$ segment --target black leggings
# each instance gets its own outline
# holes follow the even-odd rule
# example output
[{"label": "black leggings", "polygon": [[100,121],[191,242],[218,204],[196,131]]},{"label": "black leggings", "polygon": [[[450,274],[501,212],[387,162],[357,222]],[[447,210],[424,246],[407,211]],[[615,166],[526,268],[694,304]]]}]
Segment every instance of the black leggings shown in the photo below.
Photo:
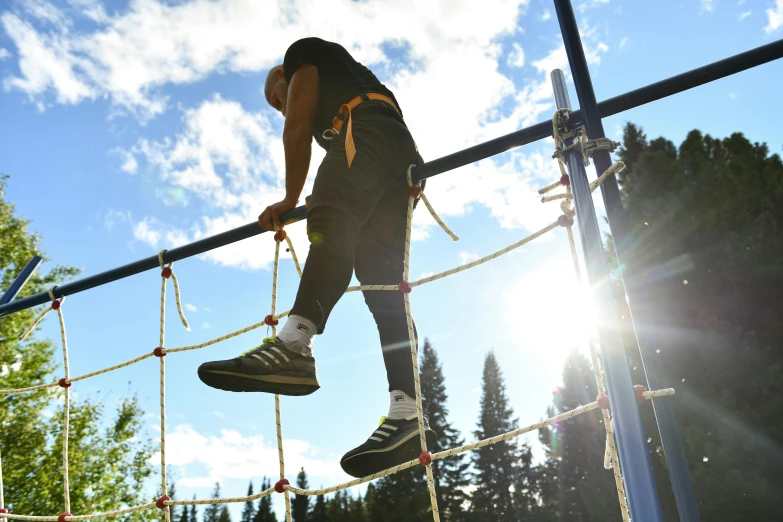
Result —
[{"label": "black leggings", "polygon": [[[408,188],[404,182],[407,166],[421,161],[412,139],[404,125],[387,116],[369,115],[354,120],[354,137],[357,147],[357,157],[348,170],[342,142],[335,138],[317,175],[307,219],[308,235],[311,245],[294,305],[290,314],[303,316],[317,325],[318,333],[323,333],[329,314],[349,286],[354,269],[361,285],[396,285],[402,280],[407,219]],[[390,391],[401,390],[415,397],[412,362],[403,294],[399,291],[378,290],[362,292],[378,328]]]}]

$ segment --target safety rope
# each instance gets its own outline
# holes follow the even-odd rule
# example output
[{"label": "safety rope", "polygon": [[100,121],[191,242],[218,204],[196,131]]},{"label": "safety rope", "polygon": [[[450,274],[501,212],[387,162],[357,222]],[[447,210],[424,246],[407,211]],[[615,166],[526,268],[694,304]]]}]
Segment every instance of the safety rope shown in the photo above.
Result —
[{"label": "safety rope", "polygon": [[[164,510],[166,522],[170,522],[170,506],[205,505],[247,502],[268,496],[275,492],[285,494],[286,522],[291,522],[290,492],[300,495],[323,495],[342,490],[419,465],[425,466],[434,521],[438,522],[440,518],[431,463],[436,460],[459,454],[502,441],[558,423],[596,408],[601,408],[607,435],[606,464],[613,468],[624,521],[628,522],[627,504],[614,437],[613,426],[607,404],[605,379],[593,341],[589,341],[594,373],[600,394],[598,400],[525,427],[436,453],[430,453],[427,449],[418,362],[418,347],[415,336],[409,294],[413,288],[463,271],[487,262],[524,245],[560,226],[566,228],[578,283],[582,284],[572,228],[574,212],[570,205],[572,197],[569,180],[562,155],[556,155],[562,175],[561,179],[540,190],[542,195],[564,185],[566,193],[547,196],[547,201],[562,200],[560,207],[563,213],[555,222],[502,249],[476,260],[409,283],[412,216],[415,199],[421,198],[437,223],[454,240],[459,239],[442,221],[422,193],[420,187],[412,182],[411,167],[407,173],[409,192],[406,229],[403,279],[398,285],[366,285],[350,287],[345,292],[369,290],[403,291],[414,374],[418,429],[422,454],[417,458],[371,475],[326,488],[302,489],[290,485],[285,478],[280,399],[279,395],[275,395],[276,428],[280,479],[273,487],[251,496],[196,500],[172,500],[167,495],[166,461],[165,358],[167,354],[204,348],[265,326],[270,326],[274,337],[279,319],[286,317],[290,311],[277,314],[277,289],[279,273],[280,243],[285,240],[299,277],[302,271],[291,240],[282,229],[277,230],[272,287],[271,313],[260,322],[202,343],[169,349],[164,348],[166,283],[167,278],[173,279],[178,314],[184,327],[190,329],[182,310],[179,283],[172,269],[173,262],[164,267],[163,250],[158,254],[162,273],[159,346],[152,351],[126,362],[71,378],[69,366],[64,321],[60,307],[64,298],[56,300],[51,289],[52,306],[41,312],[19,338],[24,339],[40,322],[50,310],[57,310],[62,336],[65,376],[58,382],[8,390],[0,390],[0,395],[39,390],[60,385],[65,389],[65,408],[63,464],[66,511],[59,516],[37,516],[10,514],[5,511],[2,487],[2,469],[0,465],[0,518],[48,522],[63,522],[102,519],[157,507]],[[70,503],[68,491],[67,446],[69,403],[68,388],[72,383],[132,365],[153,356],[160,358],[161,482],[162,496],[155,502],[108,512],[74,516],[69,513]],[[608,177],[622,170],[623,162],[617,162],[589,185],[592,192]],[[673,389],[646,391],[637,387],[637,398],[641,400],[675,394]],[[600,143],[592,145],[577,133],[582,153],[588,155],[606,145]],[[567,119],[567,113],[558,111],[553,119],[553,129]],[[554,130],[556,146],[565,151],[562,141],[568,137]]]}]

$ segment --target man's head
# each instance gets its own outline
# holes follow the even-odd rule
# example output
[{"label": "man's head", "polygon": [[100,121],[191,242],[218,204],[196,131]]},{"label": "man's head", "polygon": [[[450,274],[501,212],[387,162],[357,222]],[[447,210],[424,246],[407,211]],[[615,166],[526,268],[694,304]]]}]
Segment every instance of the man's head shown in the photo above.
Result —
[{"label": "man's head", "polygon": [[264,91],[265,97],[268,103],[276,110],[280,112],[285,118],[286,109],[288,85],[286,81],[282,65],[277,65],[270,70],[267,76]]}]

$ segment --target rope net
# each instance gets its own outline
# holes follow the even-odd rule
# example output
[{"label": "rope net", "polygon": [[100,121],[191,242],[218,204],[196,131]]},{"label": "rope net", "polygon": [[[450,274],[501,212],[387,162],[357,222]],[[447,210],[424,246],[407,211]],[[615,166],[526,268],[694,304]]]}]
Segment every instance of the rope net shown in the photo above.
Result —
[{"label": "rope net", "polygon": [[[74,377],[70,375],[67,341],[62,305],[65,298],[55,299],[50,289],[51,306],[41,312],[18,339],[23,341],[51,310],[57,311],[62,341],[64,377],[53,383],[21,388],[0,390],[0,395],[23,393],[59,386],[63,388],[64,406],[63,433],[63,513],[51,516],[38,516],[9,513],[4,504],[1,459],[0,464],[0,518],[22,520],[63,522],[102,519],[154,508],[164,510],[166,522],[170,522],[170,506],[241,503],[260,499],[276,492],[284,495],[286,521],[291,522],[290,492],[300,495],[323,495],[353,487],[419,465],[425,466],[433,520],[439,522],[440,518],[431,462],[506,440],[553,425],[600,407],[606,432],[605,468],[613,470],[623,521],[629,522],[630,518],[614,434],[614,429],[603,369],[594,341],[590,338],[588,342],[598,393],[597,400],[552,417],[506,433],[435,453],[429,453],[425,436],[418,363],[419,354],[414,335],[409,293],[414,288],[478,266],[514,250],[559,227],[566,228],[577,284],[581,286],[581,273],[572,227],[574,223],[570,180],[563,159],[564,153],[579,144],[585,160],[594,148],[579,135],[572,146],[564,147],[559,123],[564,114],[558,111],[553,119],[553,132],[557,149],[555,156],[562,174],[559,180],[539,190],[541,196],[563,186],[564,192],[543,197],[542,202],[559,200],[562,213],[555,221],[515,243],[479,259],[409,283],[412,214],[415,200],[421,198],[434,219],[454,241],[459,239],[438,216],[418,184],[412,183],[411,168],[406,172],[409,189],[403,281],[396,285],[369,285],[349,287],[346,292],[369,290],[403,292],[413,367],[421,454],[418,459],[411,460],[368,476],[320,489],[301,489],[290,485],[285,476],[280,397],[275,395],[275,416],[280,480],[271,488],[249,496],[196,500],[172,500],[167,493],[166,456],[165,357],[169,354],[205,348],[265,326],[270,326],[274,337],[280,319],[288,316],[289,310],[277,314],[277,288],[281,242],[285,241],[300,279],[302,272],[293,244],[283,228],[276,231],[271,303],[271,313],[262,321],[203,343],[165,349],[166,303],[167,280],[172,279],[179,318],[185,329],[190,330],[182,308],[179,283],[173,271],[173,262],[165,266],[163,260],[164,249],[158,255],[161,271],[159,346],[152,351],[120,364]],[[69,389],[73,383],[130,366],[151,357],[159,357],[160,417],[160,465],[161,497],[154,502],[107,512],[72,516],[70,509],[68,463],[68,439],[70,398]],[[647,391],[642,386],[635,386],[638,402],[662,396],[674,395],[674,389]],[[619,172],[625,167],[619,160],[590,184],[591,193],[609,176]]]}]

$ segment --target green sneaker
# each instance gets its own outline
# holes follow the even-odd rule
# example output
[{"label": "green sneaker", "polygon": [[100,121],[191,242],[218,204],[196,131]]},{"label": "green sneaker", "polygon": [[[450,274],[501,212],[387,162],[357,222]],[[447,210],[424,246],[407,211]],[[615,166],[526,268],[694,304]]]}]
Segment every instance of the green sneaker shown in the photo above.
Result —
[{"label": "green sneaker", "polygon": [[317,379],[315,362],[310,351],[306,355],[288,348],[284,342],[275,336],[263,339],[263,344],[246,352],[240,356],[229,360],[206,362],[199,367],[198,374],[202,382],[211,387],[223,390],[237,392],[262,392],[296,396],[307,395],[316,391],[320,386]]}]

